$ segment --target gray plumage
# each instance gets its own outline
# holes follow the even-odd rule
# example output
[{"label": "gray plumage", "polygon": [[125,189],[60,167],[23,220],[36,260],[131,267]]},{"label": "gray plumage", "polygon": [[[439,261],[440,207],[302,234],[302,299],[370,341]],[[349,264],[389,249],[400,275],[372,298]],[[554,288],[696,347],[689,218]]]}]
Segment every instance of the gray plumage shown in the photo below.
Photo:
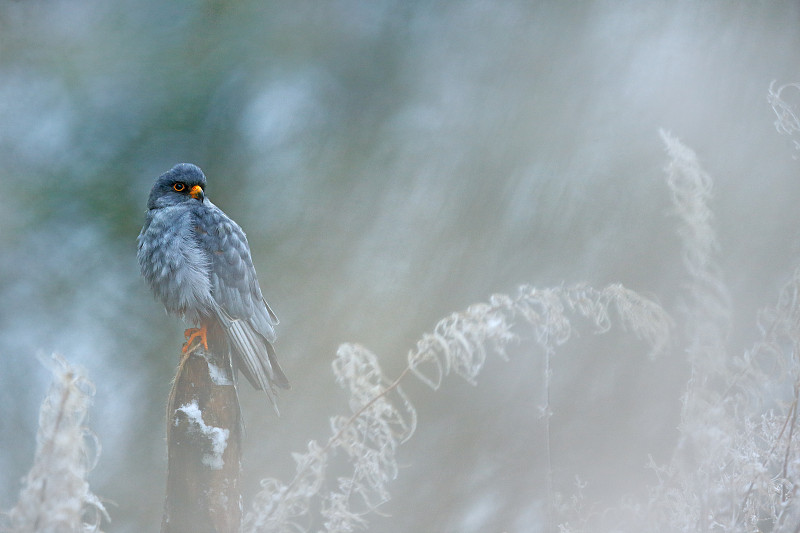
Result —
[{"label": "gray plumage", "polygon": [[262,296],[246,237],[241,227],[205,197],[206,178],[197,166],[185,163],[177,165],[157,178],[149,196],[145,222],[138,239],[138,261],[143,276],[168,312],[181,317],[191,324],[207,328],[210,348],[229,350],[234,368],[241,370],[255,388],[264,390],[275,405],[275,386],[288,389],[288,381],[278,364],[272,344],[276,340],[275,326],[279,321]]}]

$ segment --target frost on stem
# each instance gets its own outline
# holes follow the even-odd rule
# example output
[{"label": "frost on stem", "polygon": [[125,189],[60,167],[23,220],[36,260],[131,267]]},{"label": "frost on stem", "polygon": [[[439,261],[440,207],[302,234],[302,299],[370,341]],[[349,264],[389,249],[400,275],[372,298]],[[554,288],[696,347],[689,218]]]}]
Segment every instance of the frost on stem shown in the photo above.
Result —
[{"label": "frost on stem", "polygon": [[682,314],[685,319],[685,337],[688,343],[687,354],[692,367],[692,375],[683,400],[682,425],[683,438],[710,454],[718,443],[697,440],[704,434],[703,428],[716,428],[726,434],[730,428],[724,429],[730,418],[721,413],[720,395],[727,386],[730,361],[727,355],[726,344],[730,327],[731,299],[716,257],[720,249],[713,223],[713,213],[709,205],[711,200],[713,180],[702,168],[695,153],[672,135],[662,130],[660,133],[670,160],[666,168],[666,182],[672,196],[673,209],[679,221],[677,230],[682,246],[683,263],[688,275]]},{"label": "frost on stem", "polygon": [[680,303],[687,357],[692,369],[686,391],[683,395],[679,441],[671,463],[666,466],[651,465],[658,475],[660,483],[651,490],[649,519],[664,526],[663,530],[706,531],[717,518],[713,513],[722,512],[724,497],[717,499],[723,492],[713,485],[730,462],[729,452],[736,434],[736,426],[724,398],[725,390],[729,383],[730,362],[725,348],[730,327],[731,301],[717,258],[720,248],[715,231],[713,212],[710,207],[714,180],[700,165],[696,153],[671,134],[661,129],[660,134],[669,158],[665,171],[665,180],[671,195],[673,215],[677,218],[683,265],[688,276]]},{"label": "frost on stem", "polygon": [[[776,129],[780,134],[793,136],[800,132],[800,118],[798,115],[797,106],[787,101],[787,97],[784,93],[792,89],[795,93],[794,97],[797,98],[800,91],[800,83],[788,83],[776,87],[776,80],[773,80],[770,84],[767,97],[768,101],[776,116],[774,124]],[[800,141],[795,139],[793,142],[796,149],[800,150]]]},{"label": "frost on stem", "polygon": [[[659,525],[653,531],[792,532],[800,531],[800,512],[795,505],[800,469],[800,432],[797,427],[798,405],[800,398],[800,320],[800,268],[782,290],[776,306],[762,313],[759,319],[763,337],[752,349],[739,356],[729,354],[726,346],[731,304],[716,258],[718,249],[709,202],[713,182],[700,166],[694,153],[675,138],[661,132],[671,161],[667,168],[667,183],[672,193],[674,209],[679,218],[679,230],[688,276],[685,311],[687,351],[692,373],[683,401],[679,441],[672,461],[666,466],[651,465],[658,478],[658,484],[651,488],[649,505],[641,523]],[[777,99],[786,85],[772,95]],[[785,128],[794,128],[789,121]]]},{"label": "frost on stem", "polygon": [[[309,529],[299,519],[311,522],[314,514],[318,513],[327,532],[363,531],[367,526],[365,515],[389,499],[388,485],[398,474],[397,449],[416,430],[416,410],[398,385],[411,372],[434,389],[452,371],[474,384],[489,354],[506,357],[505,347],[518,337],[512,330],[520,321],[532,327],[534,340],[549,352],[569,339],[573,327],[572,316],[588,319],[598,333],[606,332],[615,320],[648,343],[654,355],[667,347],[671,320],[659,305],[616,283],[600,290],[584,285],[543,289],[522,285],[515,296],[496,294],[488,302],[473,305],[440,321],[431,333],[424,334],[408,357],[408,365],[396,380],[388,380],[381,370],[376,355],[358,344],[345,344],[340,347],[333,362],[333,370],[338,384],[348,391],[350,414],[330,417],[332,435],[324,446],[311,442],[307,453],[294,455],[297,465],[295,477],[288,485],[272,479],[262,481],[262,489],[255,498],[252,510],[245,518],[243,531],[305,531]],[[338,453],[349,463],[348,475],[327,481],[329,459]],[[332,490],[323,493],[323,486],[331,484]],[[318,507],[311,506],[318,499]]]},{"label": "frost on stem", "polygon": [[695,402],[695,409],[685,412],[680,429],[682,438],[672,462],[666,466],[651,465],[658,477],[658,484],[651,488],[649,507],[644,523],[660,525],[653,531],[794,532],[800,528],[800,510],[796,504],[800,473],[800,429],[798,425],[798,402],[800,398],[800,327],[799,316],[800,272],[798,268],[793,278],[782,288],[776,306],[761,313],[762,337],[752,349],[737,357],[731,357],[717,375],[718,380],[692,381],[683,403]]},{"label": "frost on stem", "polygon": [[323,449],[315,440],[308,443],[308,451],[304,453],[293,453],[292,456],[296,464],[296,475],[289,484],[283,484],[279,480],[268,478],[261,481],[261,489],[254,497],[251,511],[244,517],[242,531],[250,533],[263,532],[300,532],[307,531],[307,527],[298,520],[304,518],[306,523],[311,512],[311,500],[320,492],[325,478],[328,456],[327,449]]},{"label": "frost on stem", "polygon": [[536,342],[545,349],[553,349],[569,340],[573,327],[567,313],[575,313],[591,321],[599,334],[611,328],[610,308],[615,310],[622,325],[647,342],[653,355],[663,351],[668,343],[671,320],[659,305],[618,284],[614,284],[599,290],[585,285],[539,289],[529,286],[521,286],[514,297],[502,294],[492,296],[489,303],[470,306],[466,311],[452,314],[438,323],[432,333],[425,334],[408,356],[409,367],[419,379],[434,389],[439,387],[443,378],[452,371],[469,382],[474,383],[485,362],[487,351],[506,357],[505,346],[518,339],[512,329],[519,316],[532,327]]},{"label": "frost on stem", "polygon": [[713,223],[713,212],[709,205],[712,196],[713,180],[702,168],[694,152],[669,133],[661,129],[660,133],[670,160],[666,168],[666,181],[672,196],[673,209],[679,221],[678,234],[681,239],[683,262],[689,276],[687,287],[688,300],[684,305],[684,314],[687,319],[687,338],[691,340],[690,357],[695,365],[705,364],[704,372],[714,372],[713,368],[724,364],[724,346],[730,326],[731,302],[729,292],[716,259],[720,249]]},{"label": "frost on stem", "polygon": [[100,452],[99,442],[91,432],[83,425],[94,390],[92,383],[69,365],[62,357],[55,355],[40,358],[53,374],[54,380],[41,407],[34,464],[25,478],[18,503],[8,514],[8,530],[15,533],[40,532],[99,532],[102,518],[109,519],[105,509],[99,498],[90,491],[86,476],[94,467]]},{"label": "frost on stem", "polygon": [[[257,495],[253,505],[254,510],[245,517],[244,531],[307,531],[298,519],[312,514],[311,500],[320,497],[319,513],[323,520],[325,531],[351,531],[364,528],[365,524],[364,515],[389,499],[387,484],[397,476],[398,468],[396,456],[397,447],[411,436],[416,426],[416,412],[399,386],[399,380],[390,383],[381,371],[375,355],[361,346],[353,344],[344,344],[338,350],[333,365],[336,382],[350,393],[350,415],[330,417],[332,436],[323,448],[314,441],[310,441],[308,452],[293,455],[297,466],[295,478],[287,485],[271,479],[262,481],[262,490]],[[322,494],[329,457],[337,452],[342,453],[352,467],[352,472],[335,480],[335,489]]]}]

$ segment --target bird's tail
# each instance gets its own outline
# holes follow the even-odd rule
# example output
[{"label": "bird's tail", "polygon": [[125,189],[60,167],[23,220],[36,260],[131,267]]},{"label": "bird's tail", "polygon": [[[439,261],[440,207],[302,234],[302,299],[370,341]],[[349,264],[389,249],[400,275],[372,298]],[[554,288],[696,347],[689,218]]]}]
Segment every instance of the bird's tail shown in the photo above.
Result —
[{"label": "bird's tail", "polygon": [[237,369],[241,370],[253,387],[266,393],[278,415],[279,413],[276,400],[276,393],[275,386],[286,390],[290,387],[289,382],[278,363],[274,348],[270,342],[260,335],[245,321],[233,318],[226,326],[226,333],[232,349],[234,364]]}]

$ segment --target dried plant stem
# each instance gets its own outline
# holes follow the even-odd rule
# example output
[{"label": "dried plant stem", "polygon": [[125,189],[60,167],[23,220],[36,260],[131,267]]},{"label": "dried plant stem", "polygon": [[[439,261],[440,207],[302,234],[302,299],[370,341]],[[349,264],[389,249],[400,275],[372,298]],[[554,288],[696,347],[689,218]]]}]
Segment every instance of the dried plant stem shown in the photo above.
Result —
[{"label": "dried plant stem", "polygon": [[551,360],[553,353],[553,349],[545,349],[545,374],[544,387],[545,403],[542,409],[542,415],[545,420],[544,426],[545,436],[545,454],[547,467],[546,478],[546,487],[548,504],[547,507],[547,531],[555,531],[556,518],[554,484],[554,478],[552,456],[551,421],[552,416],[551,405],[551,381],[552,375]]},{"label": "dried plant stem", "polygon": [[344,427],[331,437],[322,449],[323,452],[328,451],[341,437],[345,430],[351,426],[356,419],[370,409],[375,403],[384,398],[391,392],[399,388],[400,384],[404,379],[412,370],[410,366],[406,366],[406,368],[399,374],[397,378],[386,387],[384,391],[374,397],[349,417],[344,424]]},{"label": "dried plant stem", "polygon": [[100,453],[99,443],[92,433],[83,425],[94,390],[93,385],[61,357],[54,354],[49,357],[40,357],[41,361],[51,370],[54,380],[41,407],[34,464],[25,478],[18,503],[7,515],[8,520],[7,529],[0,522],[0,530],[16,533],[78,531],[99,533],[102,519],[110,520],[100,499],[91,492],[86,478]]},{"label": "dried plant stem", "polygon": [[[332,449],[348,428],[350,428],[356,419],[361,416],[372,407],[375,403],[384,398],[390,393],[398,388],[407,375],[412,371],[408,365],[398,376],[395,380],[390,383],[380,394],[376,395],[348,418],[341,429],[328,439],[327,443],[319,449],[319,453],[326,454]],[[290,491],[295,488],[298,483],[309,471],[297,472],[295,476],[292,480],[285,488]]]},{"label": "dried plant stem", "polygon": [[[784,479],[788,479],[788,470],[790,454],[792,447],[792,439],[797,419],[797,405],[800,394],[800,390],[796,384],[794,389],[795,393],[795,396],[791,406],[789,414],[787,416],[787,421],[790,421],[789,430],[782,468],[781,474]],[[783,433],[783,429],[780,436],[779,434],[779,440]],[[784,494],[784,501],[786,495]]]}]

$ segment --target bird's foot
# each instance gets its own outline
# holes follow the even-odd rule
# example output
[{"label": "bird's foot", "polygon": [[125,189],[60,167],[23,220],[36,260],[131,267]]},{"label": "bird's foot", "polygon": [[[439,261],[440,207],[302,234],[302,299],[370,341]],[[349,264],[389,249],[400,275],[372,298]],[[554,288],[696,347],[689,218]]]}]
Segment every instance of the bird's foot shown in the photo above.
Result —
[{"label": "bird's foot", "polygon": [[199,328],[190,328],[185,330],[184,334],[186,338],[186,342],[183,347],[183,353],[187,352],[195,339],[199,339],[200,342],[206,350],[208,350],[207,337],[207,330],[206,326],[203,326]]}]

